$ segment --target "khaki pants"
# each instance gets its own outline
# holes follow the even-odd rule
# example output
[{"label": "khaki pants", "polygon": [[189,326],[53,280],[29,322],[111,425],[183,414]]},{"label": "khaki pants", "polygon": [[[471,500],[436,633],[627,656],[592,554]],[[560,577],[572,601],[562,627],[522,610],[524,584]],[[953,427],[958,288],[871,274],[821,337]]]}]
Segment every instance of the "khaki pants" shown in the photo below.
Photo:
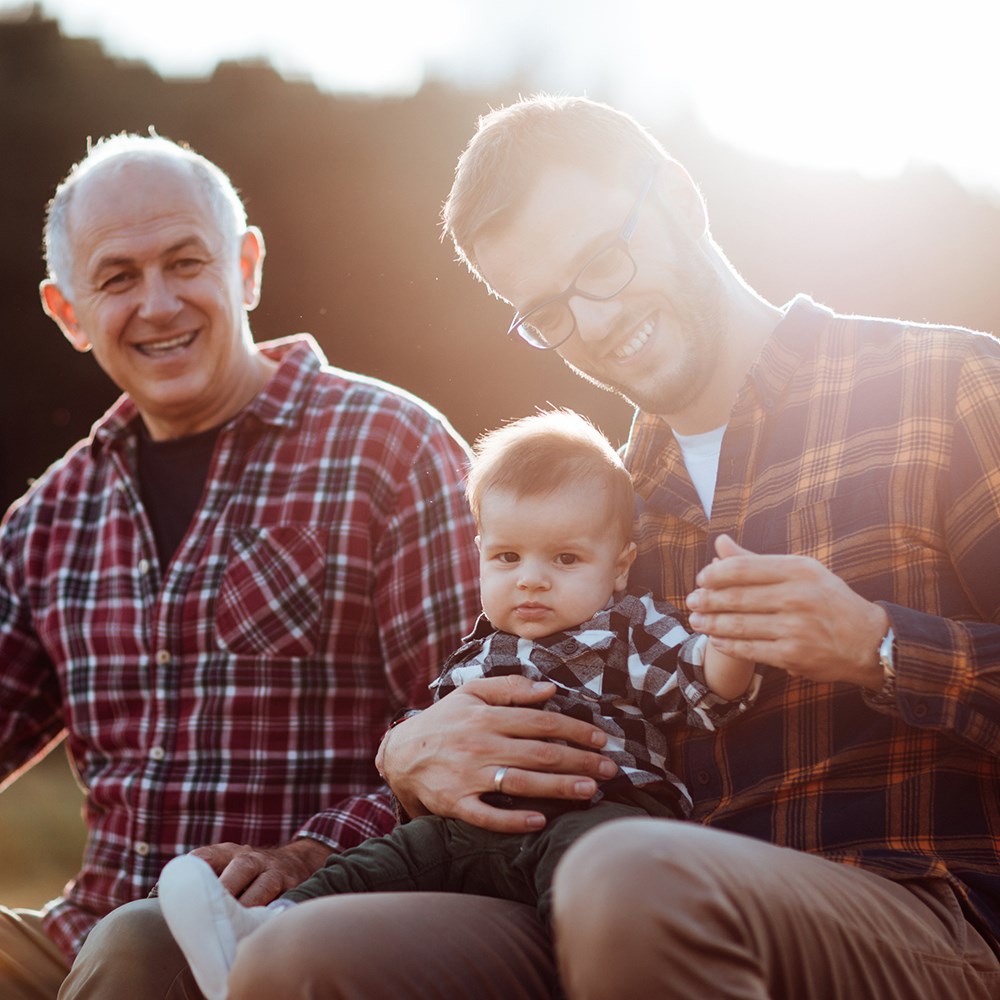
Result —
[{"label": "khaki pants", "polygon": [[61,953],[42,929],[42,916],[36,911],[0,907],[0,1000],[73,1000],[85,998],[92,1000],[203,1000],[183,959],[159,913],[158,903],[143,900],[115,911],[94,929],[71,971]]},{"label": "khaki pants", "polygon": [[[511,1000],[530,997],[549,998],[555,971],[547,939],[532,906],[468,895],[406,892],[332,896],[300,904],[276,917],[267,927],[288,926],[291,935],[277,934],[264,948],[249,986],[234,987],[230,997],[245,995],[271,1000],[299,997],[354,997],[360,1000],[392,1000],[443,997],[453,1000]],[[199,1000],[201,996],[168,930],[156,900],[142,900],[122,906],[100,922],[88,938],[59,995],[60,1000]],[[468,960],[450,961],[453,948]],[[327,916],[332,903],[335,917],[328,926]],[[340,958],[321,961],[330,950]]]},{"label": "khaki pants", "polygon": [[[750,839],[671,820],[630,819],[610,822],[585,835],[567,853],[556,872],[554,894],[555,941],[566,994],[572,1000],[747,998],[782,1000],[1000,1000],[1000,961],[965,918],[947,884],[932,880],[898,884],[863,871]],[[279,915],[241,943],[231,978],[231,1000],[544,1000],[555,993],[554,959],[533,906],[469,895],[409,892],[331,896],[308,901]],[[66,982],[59,1000],[191,1000],[198,997],[153,899],[121,907],[94,929]]]},{"label": "khaki pants", "polygon": [[618,997],[655,997],[659,1000],[717,998],[792,1000],[961,1000],[1000,998],[1000,964],[997,956],[964,916],[954,892],[944,880],[891,881],[862,870],[745,837],[683,823],[639,819],[598,828],[571,848],[556,873],[554,889],[555,940],[566,993],[575,1000]]},{"label": "khaki pants", "polygon": [[204,1000],[161,914],[158,900],[143,899],[119,907],[101,920],[87,938],[59,994],[59,1000]]},{"label": "khaki pants", "polygon": [[[937,880],[900,884],[848,866],[684,822],[640,819],[615,821],[593,830],[571,847],[556,872],[554,894],[555,941],[566,996],[574,1000],[615,1000],[650,997],[681,1000],[995,1000],[1000,997],[1000,963],[986,942],[965,919],[949,886]],[[553,995],[552,959],[534,911],[522,904],[470,896],[423,893],[394,893],[318,898],[280,915],[242,942],[232,974],[230,1000],[334,1000],[399,1000],[542,1000]]]},{"label": "khaki pants", "polygon": [[38,911],[0,907],[0,996],[5,1000],[55,1000],[62,982],[68,971],[65,960],[55,945],[42,930],[42,915]]}]

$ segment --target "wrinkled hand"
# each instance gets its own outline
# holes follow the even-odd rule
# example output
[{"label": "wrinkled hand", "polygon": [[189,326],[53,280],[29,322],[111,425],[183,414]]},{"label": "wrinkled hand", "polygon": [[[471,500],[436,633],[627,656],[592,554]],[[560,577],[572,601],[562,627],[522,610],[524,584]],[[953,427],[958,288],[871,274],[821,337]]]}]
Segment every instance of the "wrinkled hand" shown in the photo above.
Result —
[{"label": "wrinkled hand", "polygon": [[[524,832],[541,828],[546,823],[543,814],[529,810],[507,810],[488,805],[479,798],[482,793],[494,791],[494,778],[500,765],[508,768],[502,783],[503,793],[514,796],[578,800],[588,800],[596,790],[596,779],[611,777],[618,772],[615,763],[595,752],[606,743],[606,734],[591,724],[539,708],[554,692],[554,686],[513,675],[469,681],[414,717],[388,731],[376,756],[376,765],[410,816],[433,814],[461,819],[480,827],[503,832]],[[566,741],[570,746],[546,741]]]},{"label": "wrinkled hand", "polygon": [[296,886],[321,867],[331,852],[331,848],[319,841],[303,838],[282,847],[272,848],[254,848],[233,843],[222,843],[199,848],[190,853],[205,860],[217,874],[222,885],[246,906],[266,905],[287,890]]},{"label": "wrinkled hand", "polygon": [[821,682],[846,681],[878,691],[883,683],[877,660],[877,647],[890,622],[883,608],[862,598],[819,562],[806,556],[758,555],[740,547],[727,536],[720,536],[716,546],[719,557],[702,569],[696,580],[698,588],[687,597],[691,628],[710,636],[714,645],[723,652],[773,666]]}]

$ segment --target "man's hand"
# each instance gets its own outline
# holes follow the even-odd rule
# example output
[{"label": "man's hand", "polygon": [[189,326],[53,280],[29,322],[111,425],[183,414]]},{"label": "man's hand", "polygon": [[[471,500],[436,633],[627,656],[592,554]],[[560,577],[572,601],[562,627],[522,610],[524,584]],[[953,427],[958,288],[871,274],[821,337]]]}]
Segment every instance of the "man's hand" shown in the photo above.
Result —
[{"label": "man's hand", "polygon": [[845,681],[878,691],[883,683],[877,656],[877,645],[888,629],[889,619],[883,608],[860,597],[818,561],[802,556],[758,555],[741,548],[727,536],[719,536],[716,547],[719,558],[701,570],[696,580],[698,587],[687,599],[692,629],[708,635],[720,652],[785,669],[790,673],[823,682]]},{"label": "man's hand", "polygon": [[287,890],[299,884],[321,867],[331,852],[331,848],[322,842],[304,837],[280,848],[254,848],[233,843],[224,843],[198,848],[190,853],[206,861],[217,874],[222,885],[245,906],[257,906],[267,904]]},{"label": "man's hand", "polygon": [[[497,768],[506,767],[501,790],[511,796],[579,800],[588,800],[596,790],[596,780],[615,776],[618,767],[596,751],[606,743],[606,734],[589,723],[538,709],[554,692],[554,686],[513,675],[469,681],[439,701],[386,733],[375,763],[410,816],[433,814],[461,819],[483,828],[512,833],[541,829],[546,819],[539,811],[498,809],[480,800],[481,793],[493,791]],[[565,741],[569,746],[549,741]]]}]

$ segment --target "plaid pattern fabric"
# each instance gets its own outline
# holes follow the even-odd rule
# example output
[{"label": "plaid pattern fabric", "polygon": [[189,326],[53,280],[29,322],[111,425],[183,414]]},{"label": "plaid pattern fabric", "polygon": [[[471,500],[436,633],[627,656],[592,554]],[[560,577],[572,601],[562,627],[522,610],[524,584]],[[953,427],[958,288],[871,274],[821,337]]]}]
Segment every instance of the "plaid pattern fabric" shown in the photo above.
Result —
[{"label": "plaid pattern fabric", "polygon": [[692,802],[683,782],[670,771],[663,729],[674,721],[710,730],[735,718],[753,701],[758,683],[757,678],[741,700],[726,701],[706,688],[703,671],[705,636],[691,636],[676,618],[676,609],[643,593],[627,591],[614,596],[608,607],[580,626],[533,641],[497,630],[481,615],[475,629],[446,664],[441,676],[432,684],[436,701],[470,679],[513,674],[554,683],[557,691],[543,708],[593,723],[610,736],[603,752],[617,763],[630,783],[653,793],[663,788],[687,815]]},{"label": "plaid pattern fabric", "polygon": [[372,762],[380,735],[397,708],[428,701],[427,685],[479,612],[474,527],[461,487],[468,454],[445,422],[426,405],[379,382],[327,368],[310,338],[293,338],[264,348],[282,364],[264,391],[220,432],[205,492],[187,535],[168,568],[158,566],[152,534],[140,503],[134,467],[137,413],[123,397],[80,444],[55,466],[7,513],[0,538],[0,774],[10,775],[66,731],[69,752],[87,790],[84,809],[89,838],[82,870],[48,911],[46,929],[70,957],[97,919],[116,905],[147,894],[167,859],[200,845],[229,841],[270,847],[307,834],[340,850],[391,828],[395,819]]},{"label": "plaid pattern fabric", "polygon": [[945,876],[1000,941],[1000,467],[1000,344],[984,334],[834,314],[803,297],[794,301],[756,363],[734,406],[722,446],[711,524],[707,522],[669,428],[658,418],[640,413],[634,422],[626,457],[640,493],[637,536],[640,552],[632,578],[680,603],[722,531],[761,553],[797,553],[817,558],[868,600],[883,602],[897,636],[895,700],[843,684],[821,684],[766,669],[755,710],[720,732],[671,729],[669,742],[673,763],[693,789],[695,820],[867,868],[888,877]]}]

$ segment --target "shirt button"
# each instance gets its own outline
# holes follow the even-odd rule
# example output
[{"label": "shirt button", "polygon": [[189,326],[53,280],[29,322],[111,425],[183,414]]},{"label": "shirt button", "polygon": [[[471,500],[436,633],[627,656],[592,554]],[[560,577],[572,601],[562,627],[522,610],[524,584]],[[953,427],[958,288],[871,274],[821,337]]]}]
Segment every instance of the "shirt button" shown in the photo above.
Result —
[{"label": "shirt button", "polygon": [[155,657],[156,663],[159,665],[166,665],[170,663],[172,659],[170,652],[165,649],[161,649],[156,652]]},{"label": "shirt button", "polygon": [[147,559],[141,559],[137,565],[138,571],[141,575],[145,575],[149,571],[150,565]]},{"label": "shirt button", "polygon": [[155,761],[160,761],[164,759],[166,755],[164,748],[158,745],[152,747],[149,752],[150,758]]},{"label": "shirt button", "polygon": [[710,783],[710,776],[708,772],[704,770],[697,772],[696,779],[700,785],[704,786]]},{"label": "shirt button", "polygon": [[147,842],[137,841],[134,845],[134,850],[136,854],[142,857],[146,857],[150,852],[150,846]]}]

